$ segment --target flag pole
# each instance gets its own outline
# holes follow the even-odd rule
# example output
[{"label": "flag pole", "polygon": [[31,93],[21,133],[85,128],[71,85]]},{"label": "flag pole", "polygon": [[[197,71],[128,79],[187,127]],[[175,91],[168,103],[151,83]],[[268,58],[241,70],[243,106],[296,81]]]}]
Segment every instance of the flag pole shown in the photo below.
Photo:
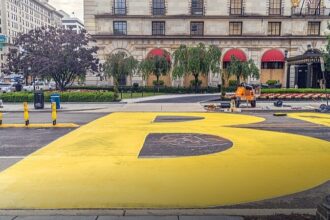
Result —
[{"label": "flag pole", "polygon": [[301,5],[300,15],[302,15],[302,11],[305,3],[305,0],[303,0],[302,7]]},{"label": "flag pole", "polygon": [[317,11],[318,9],[321,14],[321,1],[323,0],[319,0],[319,1],[318,5],[315,11],[315,15],[317,15]]}]

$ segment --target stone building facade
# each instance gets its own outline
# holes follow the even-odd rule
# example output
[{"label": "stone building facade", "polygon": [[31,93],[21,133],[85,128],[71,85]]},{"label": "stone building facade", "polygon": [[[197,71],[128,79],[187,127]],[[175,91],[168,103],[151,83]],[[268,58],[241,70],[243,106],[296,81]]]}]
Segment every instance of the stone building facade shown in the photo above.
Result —
[{"label": "stone building facade", "polygon": [[[312,87],[304,81],[308,79],[299,79],[299,74],[303,65],[307,64],[307,70],[311,69],[310,63],[287,63],[288,59],[302,55],[311,50],[318,51],[326,45],[327,25],[330,18],[329,4],[323,0],[240,0],[100,0],[84,0],[85,27],[95,38],[100,49],[99,53],[100,59],[104,61],[107,55],[120,51],[124,51],[140,60],[146,58],[150,52],[156,49],[166,50],[171,54],[182,44],[195,45],[201,42],[207,45],[216,45],[220,47],[223,53],[221,63],[224,70],[232,55],[244,60],[253,59],[261,71],[261,80],[249,79],[250,82],[258,82],[265,83],[269,80],[277,80],[285,87],[295,87],[299,81],[301,87]],[[183,78],[178,80],[169,76],[163,79],[168,86],[188,86],[191,79]],[[123,80],[123,84],[129,85],[134,82],[148,85],[152,84],[153,79],[144,79],[138,74],[129,79]],[[220,76],[211,74],[203,80],[203,86],[215,86],[221,83]],[[318,63],[313,74],[319,75],[321,60],[314,60]],[[316,77],[316,82],[312,85],[317,87],[320,79]],[[307,74],[302,77],[314,77]]]},{"label": "stone building facade", "polygon": [[1,68],[4,64],[6,60],[5,54],[6,55],[14,40],[18,33],[26,33],[30,30],[38,27],[45,26],[58,26],[62,25],[62,15],[56,11],[56,9],[49,4],[48,5],[48,0],[1,0],[0,5],[0,35],[6,39],[5,43],[1,45],[2,47],[0,50],[0,77],[1,75]]}]

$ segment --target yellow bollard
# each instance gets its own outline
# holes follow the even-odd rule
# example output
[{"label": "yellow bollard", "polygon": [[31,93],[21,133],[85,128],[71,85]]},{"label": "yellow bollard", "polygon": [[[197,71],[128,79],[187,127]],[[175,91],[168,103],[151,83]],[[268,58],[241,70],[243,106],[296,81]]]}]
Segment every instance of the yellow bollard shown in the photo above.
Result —
[{"label": "yellow bollard", "polygon": [[0,127],[2,125],[3,121],[3,115],[1,111],[0,112]]},{"label": "yellow bollard", "polygon": [[28,104],[27,102],[24,102],[24,115],[25,125],[28,126],[30,124],[29,119]]},{"label": "yellow bollard", "polygon": [[52,111],[52,117],[53,125],[55,126],[57,123],[57,112],[56,103],[54,102],[53,101],[51,105]]}]

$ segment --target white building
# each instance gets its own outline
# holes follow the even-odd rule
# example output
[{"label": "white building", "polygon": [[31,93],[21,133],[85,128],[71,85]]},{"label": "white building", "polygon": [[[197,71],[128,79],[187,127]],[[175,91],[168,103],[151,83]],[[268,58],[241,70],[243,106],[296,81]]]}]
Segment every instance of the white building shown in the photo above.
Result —
[{"label": "white building", "polygon": [[4,54],[7,54],[10,47],[18,33],[26,33],[30,30],[38,27],[47,26],[58,26],[62,25],[61,18],[62,20],[62,15],[52,6],[48,2],[48,0],[1,0],[0,5],[0,35],[6,37],[6,43],[2,45],[2,47],[0,50],[0,77],[1,75],[1,69],[3,66],[6,59]]},{"label": "white building", "polygon": [[[104,61],[106,56],[117,51],[124,51],[140,60],[145,58],[151,53],[160,54],[165,50],[171,54],[182,44],[195,45],[201,42],[207,45],[217,45],[222,49],[223,55],[221,59],[222,68],[226,69],[232,55],[244,61],[252,58],[261,70],[261,82],[265,83],[269,80],[277,80],[287,87],[318,87],[321,75],[319,48],[324,48],[327,42],[327,29],[330,18],[329,0],[191,0],[84,0],[85,27],[94,37],[97,41],[100,59]],[[173,79],[171,75],[161,78],[167,86],[189,86],[191,78],[187,77],[180,79]],[[121,83],[130,85],[133,81],[141,84],[152,85],[154,78],[150,77],[146,81],[138,74],[132,78],[123,79]],[[203,86],[215,86],[221,82],[219,76],[210,74],[209,78],[203,78]]]},{"label": "white building", "polygon": [[59,10],[59,13],[61,13],[63,17],[62,20],[62,24],[65,29],[72,29],[72,30],[77,32],[78,34],[83,28],[84,30],[84,25],[82,21],[78,18],[73,15],[74,16],[71,16],[67,13],[61,10]]}]

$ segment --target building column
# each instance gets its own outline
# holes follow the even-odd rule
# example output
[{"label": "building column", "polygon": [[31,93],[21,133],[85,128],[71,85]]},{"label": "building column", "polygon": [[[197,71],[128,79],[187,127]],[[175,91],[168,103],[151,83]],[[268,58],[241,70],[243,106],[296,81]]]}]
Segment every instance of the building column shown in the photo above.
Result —
[{"label": "building column", "polygon": [[312,82],[313,84],[313,67],[312,63],[308,63],[307,77],[307,81],[306,84],[307,88],[309,88],[313,87]]},{"label": "building column", "polygon": [[296,84],[297,80],[297,66],[295,65],[288,65],[287,74],[287,88],[294,88]]},{"label": "building column", "polygon": [[289,88],[290,76],[290,69],[291,65],[286,62],[285,61],[284,72],[283,87],[288,88]]}]

